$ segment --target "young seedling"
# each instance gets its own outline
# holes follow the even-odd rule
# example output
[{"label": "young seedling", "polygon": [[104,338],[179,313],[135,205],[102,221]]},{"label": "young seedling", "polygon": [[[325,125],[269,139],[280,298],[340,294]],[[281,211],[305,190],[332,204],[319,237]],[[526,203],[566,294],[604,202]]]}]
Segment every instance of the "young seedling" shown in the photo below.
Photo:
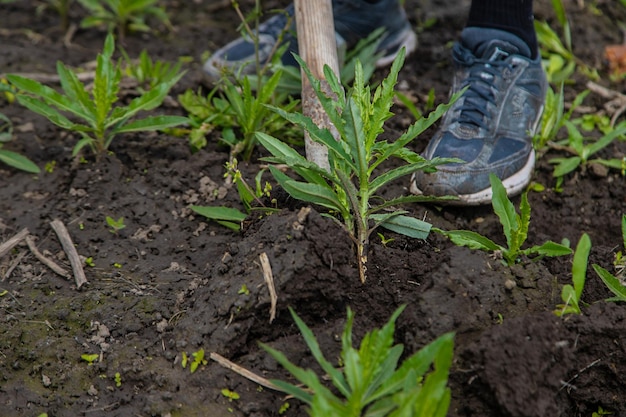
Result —
[{"label": "young seedling", "polygon": [[[238,163],[236,159],[232,161],[226,163],[226,179],[236,184],[237,189],[240,199],[243,204],[245,209],[245,213],[237,209],[220,206],[198,206],[196,205],[189,207],[195,212],[205,217],[233,230],[238,231],[241,229],[241,222],[254,210],[261,210],[266,213],[270,213],[276,210],[274,208],[266,207],[260,197],[270,197],[271,186],[268,182],[262,183],[262,177],[265,170],[260,170],[255,177],[255,183],[254,188],[247,183],[243,177],[241,172],[238,168]],[[253,201],[257,203],[257,207],[252,206]]]},{"label": "young seedling", "polygon": [[560,178],[575,170],[580,166],[585,167],[591,163],[595,163],[619,170],[623,169],[623,161],[621,158],[603,159],[589,159],[595,154],[610,144],[616,139],[622,137],[626,134],[626,121],[620,123],[607,133],[598,139],[585,138],[572,121],[565,121],[564,124],[568,132],[568,146],[564,149],[575,155],[570,157],[553,158],[549,162],[556,165],[553,173],[554,177]]},{"label": "young seedling", "polygon": [[190,373],[194,373],[200,365],[206,365],[208,362],[204,357],[205,354],[203,349],[199,349],[198,351],[192,353],[193,360],[190,361],[189,357],[186,352],[182,352],[182,359],[181,364],[183,368],[186,368],[189,363],[190,367]]},{"label": "young seedling", "polygon": [[114,376],[114,379],[116,387],[121,387],[122,383],[122,381],[121,374],[118,372],[116,372]]},{"label": "young seedling", "polygon": [[199,149],[206,145],[205,135],[214,129],[221,130],[220,140],[230,148],[231,160],[240,155],[245,160],[249,160],[256,145],[255,132],[260,131],[279,136],[286,141],[295,142],[299,134],[292,128],[279,116],[270,110],[267,105],[279,106],[287,111],[294,111],[300,102],[284,92],[279,94],[276,90],[282,74],[278,70],[257,89],[254,88],[249,76],[245,76],[239,81],[235,81],[225,78],[206,98],[189,90],[183,95],[179,96],[180,103],[189,113],[192,129],[190,133],[190,142],[193,149]]},{"label": "young seedling", "polygon": [[291,314],[313,356],[329,379],[334,387],[332,391],[322,383],[322,378],[310,369],[303,369],[290,362],[284,354],[266,345],[260,345],[299,381],[303,387],[279,380],[271,380],[278,389],[309,405],[309,415],[348,417],[401,416],[442,417],[446,415],[450,401],[450,389],[446,386],[453,353],[453,333],[445,334],[409,357],[398,368],[398,363],[403,351],[403,345],[393,345],[395,322],[405,307],[401,307],[395,311],[389,321],[380,329],[375,329],[365,335],[358,348],[354,347],[352,339],[353,312],[349,309],[346,324],[341,337],[342,347],[340,358],[343,367],[337,368],[325,358],[313,333],[292,309]]},{"label": "young seedling", "polygon": [[[106,39],[103,51],[98,55],[93,90],[89,91],[76,74],[61,62],[57,62],[57,69],[61,82],[63,94],[34,80],[17,75],[7,75],[8,80],[21,91],[18,95],[18,101],[27,108],[45,117],[57,126],[78,134],[81,138],[73,149],[73,156],[77,155],[84,147],[89,146],[98,157],[107,150],[115,136],[124,133],[154,131],[186,123],[188,119],[184,117],[159,115],[131,121],[139,112],[152,110],[160,106],[171,88],[181,77],[182,73],[132,100],[127,106],[113,106],[118,101],[121,76],[120,64],[113,61],[112,57],[115,47],[113,35],[109,34]],[[62,113],[69,113],[82,122],[73,122]]]},{"label": "young seedling", "polygon": [[506,191],[499,178],[491,173],[490,181],[493,192],[492,203],[493,209],[500,221],[508,246],[499,245],[488,238],[472,231],[464,230],[445,231],[437,228],[432,229],[446,236],[457,245],[500,254],[507,265],[512,265],[517,262],[522,255],[555,256],[561,256],[571,254],[572,250],[567,246],[550,241],[545,242],[541,245],[525,249],[521,249],[527,238],[531,211],[526,192],[521,195],[520,211],[518,215],[514,206],[507,196]]},{"label": "young seedling", "polygon": [[69,25],[69,13],[70,7],[74,0],[46,0],[42,3],[36,9],[36,13],[40,14],[46,9],[51,9],[57,13],[60,19],[60,27],[63,32],[67,32]]},{"label": "young seedling", "polygon": [[157,5],[158,0],[78,0],[80,4],[88,10],[90,15],[85,18],[81,21],[81,27],[85,28],[105,26],[110,34],[115,28],[121,40],[124,39],[128,31],[141,32],[149,32],[150,28],[146,22],[148,17],[154,17],[167,26],[171,31],[172,27],[166,12],[163,7]]},{"label": "young seedling", "polygon": [[557,310],[554,311],[556,315],[561,317],[567,314],[581,314],[580,306],[582,302],[581,298],[586,279],[586,273],[588,262],[588,258],[591,247],[591,242],[589,237],[585,232],[581,237],[577,245],[574,255],[572,270],[572,277],[573,285],[567,284],[563,286],[561,296],[562,300],[564,304],[557,305]]},{"label": "young seedling", "polygon": [[535,21],[535,28],[542,55],[545,62],[544,66],[550,83],[560,83],[569,81],[572,75],[577,69],[584,74],[591,78],[598,79],[597,70],[592,70],[574,55],[572,45],[571,28],[568,20],[561,0],[553,0],[552,3],[557,20],[562,28],[563,42],[555,31],[545,22]]},{"label": "young seedling", "polygon": [[578,94],[575,98],[567,111],[565,111],[565,102],[564,97],[563,84],[561,83],[559,91],[555,92],[552,88],[548,88],[545,101],[540,127],[533,139],[533,145],[538,154],[538,160],[547,150],[547,145],[554,142],[566,121],[570,120],[573,113],[581,104],[590,91],[586,90]]},{"label": "young seedling", "polygon": [[127,226],[124,223],[124,219],[125,218],[121,217],[116,220],[110,216],[106,216],[106,222],[110,229],[110,233],[117,234]]},{"label": "young seedling", "polygon": [[240,395],[237,392],[229,390],[230,389],[225,388],[221,390],[222,395],[227,398],[229,402],[232,402],[236,400],[240,399]]},{"label": "young seedling", "polygon": [[[605,301],[619,301],[626,302],[626,281],[625,277],[626,269],[626,260],[621,250],[615,254],[614,266],[616,270],[616,274],[614,275],[597,264],[592,265],[595,271],[605,284],[610,291],[614,294],[614,297],[609,298]],[[626,215],[622,216],[621,226],[623,241],[623,248],[626,248]]]},{"label": "young seedling", "polygon": [[182,61],[179,61],[175,64],[158,60],[153,61],[146,50],[142,50],[140,54],[137,62],[131,60],[125,51],[121,51],[126,63],[124,71],[126,75],[135,79],[139,85],[138,90],[143,93],[161,84],[166,83],[178,77],[181,73]]},{"label": "young seedling", "polygon": [[0,112],[0,161],[10,166],[27,172],[36,174],[40,173],[40,169],[37,165],[27,158],[15,152],[3,149],[2,148],[5,143],[7,143],[13,139],[13,126],[11,121],[7,116]]},{"label": "young seedling", "polygon": [[[341,138],[338,142],[327,129],[321,129],[313,123],[311,119],[298,113],[290,113],[278,108],[273,109],[288,120],[301,126],[308,131],[312,140],[322,144],[329,150],[329,169],[319,167],[279,140],[261,132],[257,133],[258,141],[274,156],[263,159],[276,164],[286,164],[301,177],[303,181],[289,177],[274,166],[270,166],[270,171],[279,184],[294,198],[330,209],[334,220],[343,225],[355,243],[361,281],[365,282],[368,246],[371,233],[380,226],[411,237],[425,239],[430,231],[430,224],[406,215],[406,211],[393,208],[405,203],[434,200],[424,196],[402,196],[386,201],[377,195],[380,189],[391,182],[420,170],[433,171],[437,165],[453,162],[457,160],[435,158],[429,161],[406,148],[407,144],[429,127],[446,111],[449,105],[441,105],[426,118],[420,118],[403,134],[393,142],[377,140],[385,122],[393,115],[390,111],[393,101],[397,76],[404,59],[403,50],[394,61],[390,74],[372,95],[369,85],[365,85],[362,68],[357,62],[354,87],[346,94],[334,73],[326,66],[325,77],[336,98],[331,98],[323,93],[319,81],[312,77],[304,62],[297,58],[309,78],[324,109]],[[395,169],[381,170],[381,165],[393,157],[406,162]]]},{"label": "young seedling", "polygon": [[100,355],[98,354],[82,354],[81,357],[82,360],[86,361],[89,365],[93,365],[99,358]]}]

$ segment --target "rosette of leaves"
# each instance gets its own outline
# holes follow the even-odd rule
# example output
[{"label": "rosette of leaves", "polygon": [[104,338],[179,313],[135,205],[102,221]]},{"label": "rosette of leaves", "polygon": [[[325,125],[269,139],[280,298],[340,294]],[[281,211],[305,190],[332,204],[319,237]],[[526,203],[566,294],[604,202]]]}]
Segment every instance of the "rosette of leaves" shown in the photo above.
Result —
[{"label": "rosette of leaves", "polygon": [[[17,75],[7,75],[8,80],[20,90],[17,96],[19,103],[31,110],[45,117],[57,126],[79,134],[81,138],[73,148],[74,156],[88,145],[96,155],[105,153],[115,136],[122,133],[140,132],[161,130],[189,122],[187,118],[179,116],[157,115],[133,120],[139,112],[153,110],[162,104],[170,89],[185,73],[181,73],[162,82],[130,101],[127,106],[115,105],[119,100],[118,96],[122,74],[119,62],[115,62],[112,58],[115,47],[113,35],[108,34],[102,53],[98,54],[93,89],[88,89],[73,71],[59,61],[56,66],[60,80],[62,92],[57,91],[34,80]],[[81,122],[74,122],[63,114],[70,114]]]},{"label": "rosette of leaves", "polygon": [[[410,142],[423,132],[444,114],[450,104],[438,106],[427,118],[420,118],[404,133],[394,141],[379,140],[385,122],[394,115],[390,111],[395,94],[394,89],[400,69],[404,61],[404,50],[394,61],[389,75],[376,89],[373,96],[370,87],[366,84],[363,70],[359,62],[355,66],[355,85],[346,93],[337,77],[329,68],[325,67],[325,77],[335,97],[329,97],[322,92],[320,81],[313,77],[303,61],[296,57],[309,79],[324,109],[338,133],[340,140],[336,140],[330,130],[320,128],[309,118],[299,113],[290,113],[278,108],[272,108],[285,118],[307,130],[312,140],[325,145],[328,150],[329,168],[325,169],[308,160],[283,142],[262,132],[256,134],[259,142],[273,155],[264,159],[272,163],[288,165],[302,179],[293,179],[272,165],[270,170],[277,182],[294,198],[330,209],[329,216],[344,226],[356,245],[360,277],[363,283],[366,278],[367,250],[371,233],[380,226],[409,237],[426,239],[432,225],[407,215],[407,211],[395,208],[405,203],[431,201],[435,198],[423,196],[401,196],[386,200],[378,195],[381,189],[392,182],[420,170],[433,171],[437,165],[460,161],[455,159],[436,158],[427,160],[405,147]],[[403,162],[399,167],[387,169],[380,166],[392,158],[397,158]]]}]

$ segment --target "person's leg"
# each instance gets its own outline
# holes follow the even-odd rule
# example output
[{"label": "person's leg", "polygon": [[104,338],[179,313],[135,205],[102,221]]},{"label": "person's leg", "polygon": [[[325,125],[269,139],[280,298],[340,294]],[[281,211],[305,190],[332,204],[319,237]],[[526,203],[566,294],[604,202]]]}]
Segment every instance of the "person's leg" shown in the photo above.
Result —
[{"label": "person's leg", "polygon": [[[354,47],[358,41],[366,37],[378,28],[385,28],[385,35],[378,48],[381,57],[377,61],[377,66],[389,65],[400,49],[404,46],[410,54],[416,47],[416,36],[401,5],[398,0],[332,0],[337,43],[348,49]],[[204,65],[205,71],[215,82],[226,73],[238,76],[254,73],[255,69],[255,45],[251,39],[240,38],[233,41],[216,51]],[[289,43],[289,50],[281,57],[285,65],[296,65],[291,52],[297,53],[297,44],[293,4],[280,13],[276,14],[260,25],[258,38],[259,58],[262,64],[270,59],[278,39],[282,37],[282,43]]]},{"label": "person's leg", "polygon": [[416,173],[411,182],[411,192],[418,194],[459,196],[459,204],[474,205],[490,202],[492,195],[489,178],[491,172],[500,178],[510,196],[519,193],[529,182],[534,168],[535,156],[532,144],[532,138],[540,121],[547,87],[547,83],[537,51],[537,43],[532,21],[532,0],[473,0],[468,22],[453,50],[455,69],[452,92],[457,92],[467,87],[465,92],[448,111],[441,122],[439,130],[431,140],[424,152],[425,158],[445,157],[462,159],[464,163],[443,165],[433,174]]}]

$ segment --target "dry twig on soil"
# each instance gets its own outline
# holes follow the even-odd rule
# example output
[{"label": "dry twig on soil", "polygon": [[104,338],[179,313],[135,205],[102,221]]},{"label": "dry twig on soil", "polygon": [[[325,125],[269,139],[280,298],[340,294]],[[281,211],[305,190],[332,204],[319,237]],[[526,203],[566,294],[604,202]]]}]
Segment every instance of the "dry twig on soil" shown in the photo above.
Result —
[{"label": "dry twig on soil", "polygon": [[276,314],[277,300],[277,294],[275,288],[272,270],[267,254],[264,251],[260,256],[261,265],[264,279],[269,291],[271,304],[270,309],[270,317],[269,322],[272,323],[275,318]]},{"label": "dry twig on soil", "polygon": [[60,220],[56,219],[50,223],[53,229],[57,235],[65,252],[67,255],[73,271],[78,290],[84,284],[88,282],[83,269],[81,261],[75,248],[68,231],[64,224]]}]

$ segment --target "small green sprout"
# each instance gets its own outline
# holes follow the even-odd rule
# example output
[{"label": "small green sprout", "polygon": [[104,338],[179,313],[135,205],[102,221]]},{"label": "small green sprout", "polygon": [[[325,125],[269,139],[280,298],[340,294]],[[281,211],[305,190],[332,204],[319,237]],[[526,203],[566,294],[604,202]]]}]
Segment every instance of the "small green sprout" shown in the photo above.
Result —
[{"label": "small green sprout", "polygon": [[599,406],[597,411],[592,413],[592,417],[599,417],[613,414],[613,412],[606,410]]},{"label": "small green sprout", "polygon": [[554,311],[556,315],[561,317],[567,314],[581,314],[580,306],[583,304],[581,298],[586,279],[586,273],[588,262],[589,253],[591,248],[591,240],[585,232],[581,237],[574,253],[574,257],[572,267],[572,277],[573,285],[567,284],[563,286],[561,296],[564,304],[556,305],[558,309]]},{"label": "small green sprout", "polygon": [[118,372],[116,372],[114,378],[115,384],[117,387],[121,387],[122,383],[122,381],[121,374]]},{"label": "small green sprout", "polygon": [[94,262],[93,257],[89,257],[85,258],[85,265],[91,267],[95,267],[95,263]]},{"label": "small green sprout", "polygon": [[8,290],[4,290],[0,291],[0,297],[2,297],[6,295],[7,293],[8,295]]},{"label": "small green sprout", "polygon": [[290,405],[288,402],[284,402],[280,407],[278,411],[279,415],[281,415],[285,414],[290,407]]},{"label": "small green sprout", "polygon": [[387,245],[395,240],[394,238],[385,238],[385,237],[382,233],[378,232],[377,233],[377,234],[380,239],[382,244],[386,247]]},{"label": "small green sprout", "polygon": [[44,167],[45,172],[49,173],[49,174],[53,173],[56,166],[56,161],[54,160],[46,163]]},{"label": "small green sprout", "polygon": [[204,357],[205,354],[204,349],[200,349],[197,351],[192,353],[193,361],[192,359],[190,363],[190,359],[186,352],[182,352],[182,357],[181,364],[183,368],[186,368],[189,363],[190,367],[190,373],[194,373],[200,365],[206,365],[208,362]]},{"label": "small green sprout", "polygon": [[81,357],[82,360],[86,361],[89,365],[93,365],[99,358],[100,355],[98,354],[82,354]]},{"label": "small green sprout", "polygon": [[249,295],[250,293],[250,292],[246,284],[243,284],[239,290],[238,289],[238,294],[245,295]]},{"label": "small green sprout", "polygon": [[116,234],[127,226],[124,223],[124,219],[125,218],[121,217],[116,220],[110,216],[106,216],[106,222],[107,224],[110,228],[110,232],[114,234]]},{"label": "small green sprout", "polygon": [[234,402],[232,401],[236,400],[240,399],[240,395],[237,393],[226,388],[225,388],[221,390],[222,395],[227,398],[228,398],[229,402]]}]

